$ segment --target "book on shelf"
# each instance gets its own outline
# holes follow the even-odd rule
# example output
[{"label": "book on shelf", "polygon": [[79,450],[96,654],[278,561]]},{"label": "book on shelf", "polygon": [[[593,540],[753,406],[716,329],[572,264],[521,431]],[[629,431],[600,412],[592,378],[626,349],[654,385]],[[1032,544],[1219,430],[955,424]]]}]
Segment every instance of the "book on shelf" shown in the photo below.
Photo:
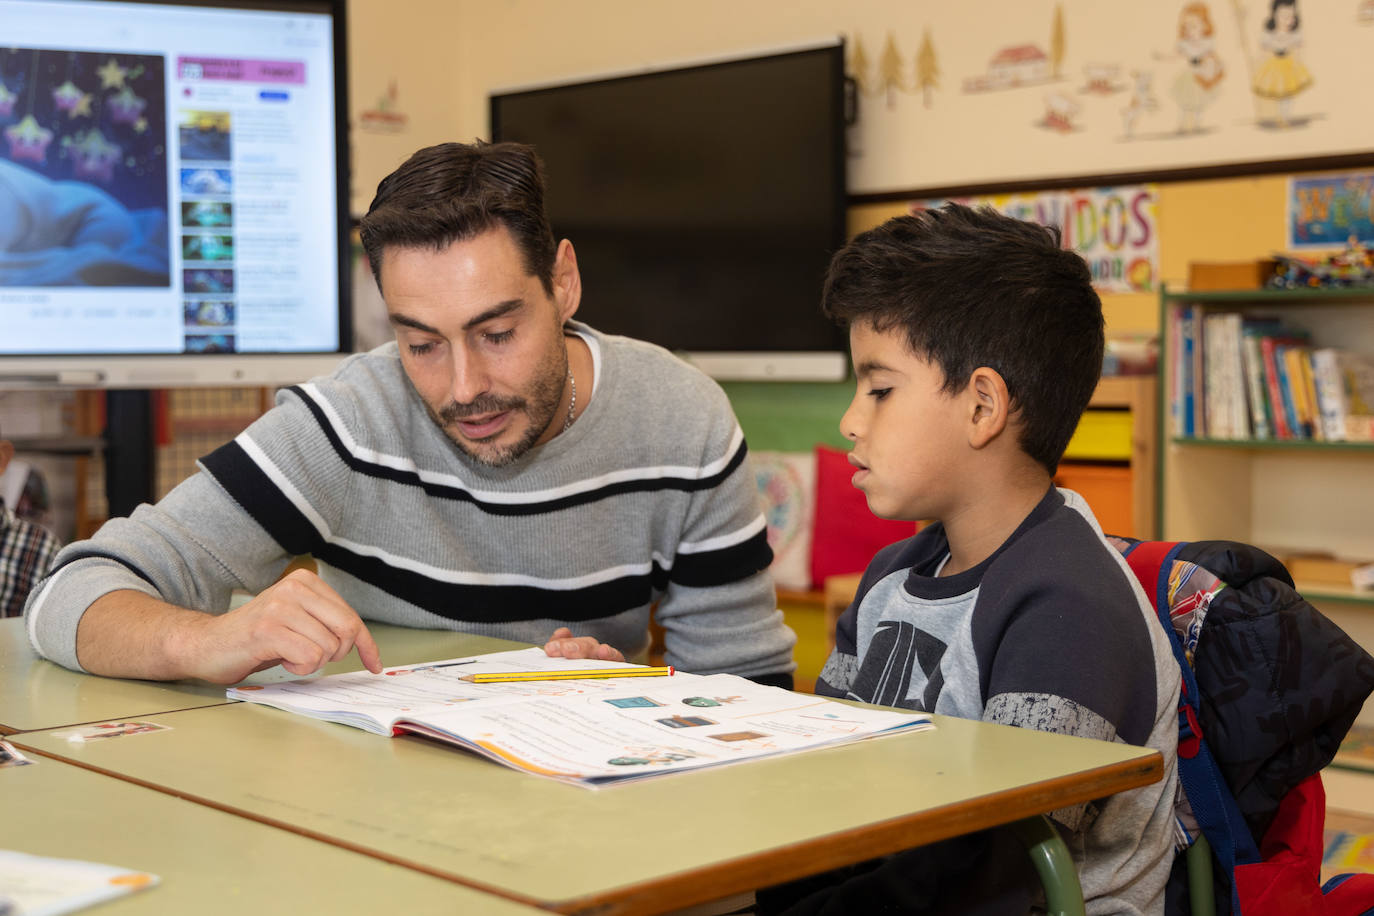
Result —
[{"label": "book on shelf", "polygon": [[1272,410],[1267,392],[1264,363],[1260,345],[1261,338],[1270,334],[1272,322],[1262,319],[1245,319],[1242,324],[1242,359],[1246,383],[1247,399],[1251,413],[1251,424],[1254,438],[1268,440],[1276,437]]},{"label": "book on shelf", "polygon": [[357,672],[263,686],[251,685],[228,689],[226,696],[385,735],[415,734],[450,743],[524,772],[590,788],[668,773],[724,765],[934,727],[930,715],[854,705],[762,685],[729,674],[642,676],[476,683],[467,678],[475,674],[550,675],[594,667],[630,671],[644,668],[632,664],[550,658],[538,647],[386,669],[380,674]]},{"label": "book on shelf", "polygon": [[1338,348],[1322,348],[1312,352],[1312,368],[1318,405],[1325,437],[1330,441],[1374,442],[1374,357]]},{"label": "book on shelf", "polygon": [[1318,439],[1315,421],[1314,395],[1309,395],[1310,368],[1309,363],[1309,348],[1301,344],[1281,345],[1283,363],[1281,371],[1285,378],[1287,389],[1286,393],[1293,407],[1291,420],[1295,420],[1295,438],[1309,440]]},{"label": "book on shelf", "polygon": [[1206,315],[1203,322],[1204,362],[1203,401],[1204,405],[1205,435],[1210,438],[1227,439],[1245,439],[1250,437],[1250,422],[1243,383],[1244,375],[1240,337],[1241,316],[1237,313],[1215,312]]}]

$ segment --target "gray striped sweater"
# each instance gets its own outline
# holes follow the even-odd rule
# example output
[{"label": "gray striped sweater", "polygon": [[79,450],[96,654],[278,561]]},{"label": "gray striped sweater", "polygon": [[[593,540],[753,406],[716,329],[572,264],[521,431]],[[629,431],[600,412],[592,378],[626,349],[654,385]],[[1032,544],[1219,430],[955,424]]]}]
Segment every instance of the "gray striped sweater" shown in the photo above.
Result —
[{"label": "gray striped sweater", "polygon": [[687,671],[788,679],[794,638],[776,607],[765,527],[741,429],[720,386],[659,347],[571,325],[591,347],[596,367],[594,395],[575,425],[507,467],[491,469],[468,459],[432,421],[404,374],[394,342],[347,359],[334,374],[278,393],[277,405],[234,440],[201,460],[200,470],[154,506],[142,505],[127,519],[112,519],[90,540],[68,546],[26,607],[28,635],[37,653],[76,670],[75,636],[80,617],[93,600],[115,589],[136,589],[178,605],[218,614],[228,608],[232,590],[260,591],[276,579],[292,556],[310,554],[319,562],[322,576],[366,619],[415,627],[457,630],[539,643],[562,624],[617,647],[630,658],[645,651],[650,607],[665,631],[666,661]]}]

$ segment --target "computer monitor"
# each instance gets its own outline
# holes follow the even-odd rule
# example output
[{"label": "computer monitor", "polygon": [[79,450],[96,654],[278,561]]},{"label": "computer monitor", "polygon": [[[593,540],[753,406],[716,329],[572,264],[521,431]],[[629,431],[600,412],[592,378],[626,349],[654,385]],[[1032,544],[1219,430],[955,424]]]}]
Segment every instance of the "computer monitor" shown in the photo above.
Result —
[{"label": "computer monitor", "polygon": [[277,384],[301,380],[328,368],[350,349],[349,242],[345,29],[344,0],[97,2],[90,0],[0,0],[0,354],[0,386],[61,385],[150,388],[203,384]]}]

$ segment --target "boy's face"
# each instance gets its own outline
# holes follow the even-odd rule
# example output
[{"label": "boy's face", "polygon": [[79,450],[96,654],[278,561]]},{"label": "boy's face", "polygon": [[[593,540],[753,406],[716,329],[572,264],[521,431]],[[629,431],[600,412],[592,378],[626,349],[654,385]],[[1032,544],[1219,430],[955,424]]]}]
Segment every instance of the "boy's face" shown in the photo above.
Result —
[{"label": "boy's face", "polygon": [[899,331],[876,332],[867,322],[851,325],[850,340],[857,381],[856,395],[841,421],[841,432],[854,443],[848,461],[857,468],[852,484],[864,492],[871,512],[881,517],[908,520],[945,519],[960,490],[960,462],[967,453],[967,431],[962,417],[964,399],[941,391],[944,379],[940,366],[913,355]]}]

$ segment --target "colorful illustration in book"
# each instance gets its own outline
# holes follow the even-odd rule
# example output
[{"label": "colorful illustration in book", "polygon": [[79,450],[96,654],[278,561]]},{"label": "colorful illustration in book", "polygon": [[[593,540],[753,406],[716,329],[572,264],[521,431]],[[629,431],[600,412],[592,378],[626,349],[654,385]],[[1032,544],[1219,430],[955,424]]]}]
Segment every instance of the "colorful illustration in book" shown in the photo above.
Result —
[{"label": "colorful illustration in book", "polygon": [[609,764],[620,766],[653,765],[665,765],[680,761],[695,759],[700,755],[688,749],[669,746],[628,746],[623,749],[623,753],[607,760]]},{"label": "colorful illustration in book", "polygon": [[632,697],[627,697],[606,699],[604,702],[618,708],[638,708],[661,707],[663,704],[648,697],[642,696],[636,696]]},{"label": "colorful illustration in book", "polygon": [[1193,134],[1201,131],[1201,113],[1217,99],[1226,69],[1216,52],[1215,31],[1208,5],[1201,2],[1192,2],[1184,6],[1179,15],[1176,54],[1185,61],[1185,66],[1176,76],[1170,88],[1170,94],[1179,108],[1178,134]]},{"label": "colorful illustration in book", "polygon": [[708,736],[716,740],[724,742],[753,741],[761,739],[765,739],[769,736],[767,734],[754,731],[739,731],[735,732],[720,733]]},{"label": "colorful illustration in book", "polygon": [[[1258,104],[1258,119],[1260,127],[1281,129],[1306,125],[1313,116],[1295,117],[1292,110],[1294,98],[1313,85],[1314,77],[1303,61],[1303,31],[1297,0],[1269,0],[1267,16],[1261,22],[1259,48],[1263,56],[1257,63],[1252,56],[1247,61],[1251,69],[1251,87]],[[1238,24],[1245,30],[1245,11],[1240,0],[1232,0]]]},{"label": "colorful illustration in book", "polygon": [[716,696],[716,698],[710,698],[710,696],[684,696],[683,701],[683,706],[697,706],[702,707],[719,706],[723,703],[733,703],[744,698],[741,696]]},{"label": "colorful illustration in book", "polygon": [[673,716],[655,720],[659,723],[671,728],[684,728],[704,726],[718,724],[715,720],[708,719],[700,716],[691,716],[675,715]]},{"label": "colorful illustration in book", "polygon": [[170,286],[167,216],[168,201],[164,62],[160,56],[0,46],[0,181],[10,192],[0,204],[0,286]]}]

